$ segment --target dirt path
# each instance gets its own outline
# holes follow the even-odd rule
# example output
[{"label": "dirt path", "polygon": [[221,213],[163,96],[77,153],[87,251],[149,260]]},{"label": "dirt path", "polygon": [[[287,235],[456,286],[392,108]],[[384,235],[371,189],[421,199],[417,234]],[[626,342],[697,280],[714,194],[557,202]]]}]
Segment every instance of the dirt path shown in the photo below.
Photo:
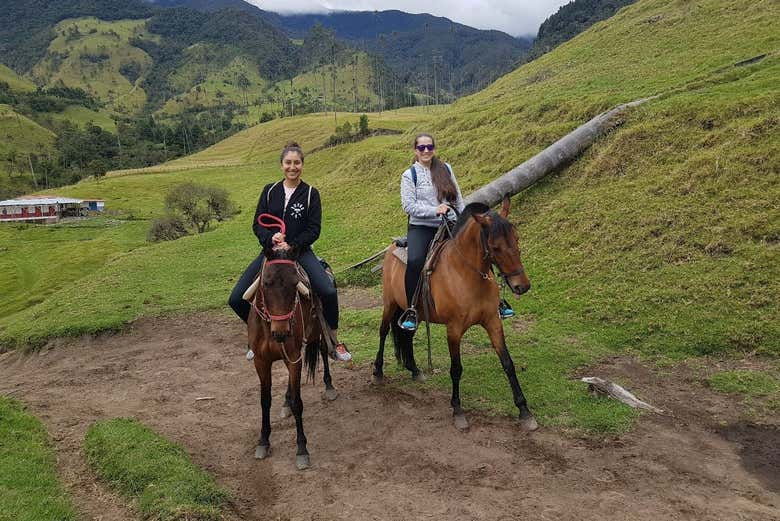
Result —
[{"label": "dirt path", "polygon": [[[573,438],[546,427],[530,435],[521,433],[511,419],[490,419],[471,412],[471,431],[461,434],[451,424],[447,395],[432,389],[418,391],[368,386],[368,367],[335,367],[334,380],[342,395],[335,403],[321,400],[322,384],[304,387],[305,423],[314,468],[304,472],[294,471],[294,422],[277,418],[285,377],[278,366],[273,409],[272,458],[256,462],[252,457],[259,426],[258,382],[252,366],[243,358],[244,331],[234,320],[203,314],[180,320],[142,320],[122,334],[60,342],[43,353],[29,356],[6,354],[0,362],[0,390],[24,401],[45,422],[58,448],[61,474],[86,519],[107,521],[133,518],[124,501],[96,482],[82,461],[81,446],[86,427],[97,419],[132,415],[178,442],[234,496],[228,519],[296,520],[519,519],[623,520],[690,519],[723,520],[780,520],[780,430],[775,426],[745,425],[727,399],[674,375],[662,377],[630,361],[617,359],[600,366],[602,376],[627,378],[639,394],[673,414],[665,417],[645,415],[631,434],[599,442]],[[194,401],[201,396],[214,396],[214,400]],[[696,399],[702,407],[689,406]]]}]

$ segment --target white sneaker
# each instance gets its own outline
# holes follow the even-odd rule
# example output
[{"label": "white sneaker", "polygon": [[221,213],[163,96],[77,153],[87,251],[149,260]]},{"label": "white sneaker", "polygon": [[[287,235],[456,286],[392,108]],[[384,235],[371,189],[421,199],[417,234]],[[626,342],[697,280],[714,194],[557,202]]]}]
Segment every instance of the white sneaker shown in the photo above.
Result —
[{"label": "white sneaker", "polygon": [[344,361],[344,362],[352,360],[352,355],[347,349],[345,344],[340,342],[336,346],[332,356],[335,360],[340,361]]},{"label": "white sneaker", "polygon": [[251,361],[254,359],[254,354],[253,350],[249,349],[246,354],[246,360]]}]

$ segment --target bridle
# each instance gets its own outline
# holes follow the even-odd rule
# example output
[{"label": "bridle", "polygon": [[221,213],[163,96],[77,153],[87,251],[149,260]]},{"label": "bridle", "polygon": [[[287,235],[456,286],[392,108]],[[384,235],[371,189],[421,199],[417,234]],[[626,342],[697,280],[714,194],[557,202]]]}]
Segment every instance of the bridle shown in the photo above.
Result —
[{"label": "bridle", "polygon": [[299,292],[296,289],[294,302],[291,310],[287,313],[280,315],[275,315],[268,312],[268,308],[265,302],[263,287],[263,278],[265,275],[265,266],[273,264],[284,264],[295,265],[295,261],[283,259],[274,259],[276,260],[265,261],[261,269],[261,279],[258,288],[258,293],[260,297],[260,306],[258,307],[255,300],[252,305],[259,316],[267,322],[274,321],[283,321],[290,320],[298,309],[300,302]]},{"label": "bridle", "polygon": [[[504,271],[490,251],[488,245],[489,238],[488,233],[484,228],[480,230],[480,248],[482,251],[482,259],[488,263],[489,269],[485,272],[471,265],[458,247],[448,221],[445,216],[442,216],[442,224],[445,228],[451,240],[453,238],[453,244],[461,259],[471,270],[476,272],[485,280],[494,280],[493,265],[497,268],[506,285],[511,287],[508,278],[526,273],[524,268],[521,264],[520,268],[509,273]],[[460,214],[453,206],[447,205],[458,215]]]}]

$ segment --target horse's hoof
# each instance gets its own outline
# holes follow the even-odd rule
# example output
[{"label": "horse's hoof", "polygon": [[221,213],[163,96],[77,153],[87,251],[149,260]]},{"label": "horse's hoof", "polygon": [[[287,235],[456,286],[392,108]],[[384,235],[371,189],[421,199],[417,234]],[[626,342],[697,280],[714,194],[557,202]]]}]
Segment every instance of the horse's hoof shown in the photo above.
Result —
[{"label": "horse's hoof", "polygon": [[281,419],[285,419],[291,416],[292,415],[291,408],[286,405],[281,408],[280,415]]},{"label": "horse's hoof", "polygon": [[310,458],[308,454],[301,455],[296,455],[296,468],[299,470],[304,470],[310,468]]},{"label": "horse's hoof", "polygon": [[324,395],[325,399],[329,401],[333,401],[337,399],[339,395],[338,391],[334,388],[331,388],[324,391]]},{"label": "horse's hoof", "polygon": [[270,456],[271,450],[270,446],[265,446],[260,445],[256,446],[254,458],[257,459],[264,459]]},{"label": "horse's hoof", "polygon": [[371,381],[371,385],[378,386],[380,386],[384,384],[384,376],[382,376],[372,375]]},{"label": "horse's hoof", "polygon": [[460,413],[462,414],[457,414],[453,415],[453,421],[456,428],[461,431],[465,431],[469,429],[469,424],[464,414]]},{"label": "horse's hoof", "polygon": [[425,374],[420,371],[415,374],[412,375],[412,380],[418,383],[425,383],[427,380],[427,376],[426,378]]},{"label": "horse's hoof", "polygon": [[522,429],[529,432],[534,431],[538,429],[538,424],[533,415],[528,416],[528,417],[520,419],[520,425]]}]

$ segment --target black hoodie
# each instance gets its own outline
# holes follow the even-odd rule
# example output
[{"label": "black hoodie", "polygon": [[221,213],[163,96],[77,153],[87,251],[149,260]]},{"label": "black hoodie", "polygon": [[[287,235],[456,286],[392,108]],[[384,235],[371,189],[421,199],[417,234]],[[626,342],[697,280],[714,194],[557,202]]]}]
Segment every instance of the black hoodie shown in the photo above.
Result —
[{"label": "black hoodie", "polygon": [[319,192],[305,182],[301,181],[292,195],[285,210],[284,205],[285,193],[282,181],[265,185],[261,194],[253,221],[253,232],[258,238],[262,247],[270,250],[273,245],[271,238],[276,233],[280,231],[278,227],[266,228],[259,225],[256,220],[260,214],[267,213],[283,219],[286,226],[286,242],[301,253],[309,249],[319,236],[321,229],[321,204]]}]

